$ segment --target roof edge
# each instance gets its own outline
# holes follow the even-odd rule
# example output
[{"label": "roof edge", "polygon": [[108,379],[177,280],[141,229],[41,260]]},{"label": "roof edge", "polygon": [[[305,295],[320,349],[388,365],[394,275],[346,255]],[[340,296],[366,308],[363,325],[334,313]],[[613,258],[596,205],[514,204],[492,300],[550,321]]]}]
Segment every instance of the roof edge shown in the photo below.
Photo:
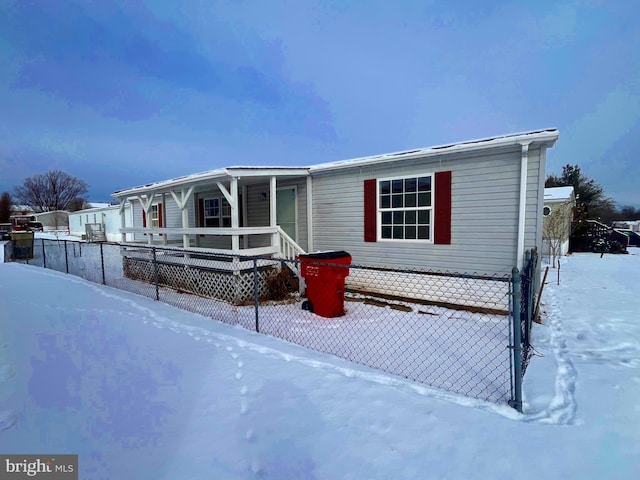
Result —
[{"label": "roof edge", "polygon": [[334,162],[319,164],[309,167],[310,172],[320,172],[366,165],[385,163],[400,159],[409,159],[461,152],[480,150],[509,145],[538,143],[546,144],[550,147],[554,146],[559,136],[559,131],[555,128],[545,129],[486,138],[411,150],[357,158]]}]

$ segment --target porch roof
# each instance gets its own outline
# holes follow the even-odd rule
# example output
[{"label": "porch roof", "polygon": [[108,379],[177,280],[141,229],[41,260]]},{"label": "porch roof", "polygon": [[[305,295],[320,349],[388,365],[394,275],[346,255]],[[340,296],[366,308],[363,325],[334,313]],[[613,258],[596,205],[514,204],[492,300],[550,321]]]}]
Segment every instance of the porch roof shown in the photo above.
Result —
[{"label": "porch roof", "polygon": [[270,177],[305,176],[309,175],[309,171],[308,167],[266,167],[244,166],[235,166],[187,175],[134,187],[127,189],[116,191],[112,196],[119,198],[125,198],[136,195],[144,195],[145,193],[167,191],[179,187],[188,187],[206,184],[212,181],[218,181],[233,178],[257,178],[261,177],[266,178]]}]

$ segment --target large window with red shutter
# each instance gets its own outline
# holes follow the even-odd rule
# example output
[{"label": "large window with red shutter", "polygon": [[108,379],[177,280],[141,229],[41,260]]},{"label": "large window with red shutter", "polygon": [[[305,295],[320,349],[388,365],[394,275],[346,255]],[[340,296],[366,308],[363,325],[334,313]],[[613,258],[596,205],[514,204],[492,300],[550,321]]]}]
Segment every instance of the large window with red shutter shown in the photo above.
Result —
[{"label": "large window with red shutter", "polygon": [[427,174],[366,180],[364,184],[364,194],[365,242],[385,241],[394,241],[425,242],[439,244],[449,244],[451,240],[451,172],[447,171],[434,174]]},{"label": "large window with red shutter", "polygon": [[433,195],[431,174],[422,176],[384,179],[378,179],[378,207],[380,222],[378,238],[382,240],[432,240],[432,230],[433,226],[432,221]]}]

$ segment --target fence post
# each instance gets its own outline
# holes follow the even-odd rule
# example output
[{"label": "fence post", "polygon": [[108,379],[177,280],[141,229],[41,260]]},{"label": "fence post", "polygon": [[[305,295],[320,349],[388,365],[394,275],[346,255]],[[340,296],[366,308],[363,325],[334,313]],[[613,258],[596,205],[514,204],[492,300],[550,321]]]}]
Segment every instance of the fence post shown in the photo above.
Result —
[{"label": "fence post", "polygon": [[254,294],[255,318],[255,324],[256,332],[259,332],[259,300],[258,277],[257,260],[255,257],[253,260],[253,272]]},{"label": "fence post", "polygon": [[513,296],[512,302],[513,336],[513,352],[514,374],[514,398],[508,403],[518,411],[522,413],[522,357],[521,334],[521,321],[520,317],[521,301],[521,280],[520,273],[515,266],[512,270]]},{"label": "fence post", "polygon": [[69,272],[69,268],[68,255],[67,240],[64,240],[65,259],[66,271],[67,275]]},{"label": "fence post", "polygon": [[154,274],[155,289],[156,293],[156,298],[155,298],[158,302],[159,298],[159,294],[158,273],[158,266],[156,254],[156,248],[152,247],[153,258]]},{"label": "fence post", "polygon": [[530,340],[533,316],[535,298],[538,287],[537,275],[538,271],[537,265],[538,261],[536,249],[532,249],[531,254],[531,267],[529,271],[529,288],[527,310],[527,331],[526,344],[530,345],[531,341]]},{"label": "fence post", "polygon": [[103,245],[104,244],[100,243],[101,264],[102,276],[102,284],[105,285],[106,283],[105,279],[105,275],[104,258]]},{"label": "fence post", "polygon": [[43,262],[43,268],[46,268],[46,256],[45,241],[46,240],[42,239],[42,244]]}]

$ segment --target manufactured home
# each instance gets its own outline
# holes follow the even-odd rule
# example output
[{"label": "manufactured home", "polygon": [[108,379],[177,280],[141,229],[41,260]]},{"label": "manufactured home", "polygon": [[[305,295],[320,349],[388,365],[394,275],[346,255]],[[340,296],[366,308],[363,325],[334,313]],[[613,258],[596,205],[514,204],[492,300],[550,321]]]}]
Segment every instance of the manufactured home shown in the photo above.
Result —
[{"label": "manufactured home", "polygon": [[89,240],[99,240],[115,242],[134,240],[132,235],[125,235],[124,238],[120,230],[123,218],[125,226],[129,227],[133,225],[131,214],[131,207],[127,202],[122,210],[118,205],[104,204],[91,208],[69,213],[69,234],[75,236]]},{"label": "manufactured home", "polygon": [[51,211],[34,214],[36,221],[41,223],[44,231],[67,231],[69,226],[69,212],[65,211],[58,210],[54,211]]},{"label": "manufactured home", "polygon": [[[542,246],[545,167],[547,149],[554,146],[558,137],[557,129],[548,129],[303,167],[266,167],[244,166],[222,168],[116,191],[113,196],[120,201],[121,234],[134,243],[196,249],[234,256],[265,256],[291,259],[302,253],[331,250],[348,251],[355,265],[482,274],[509,274],[514,266],[522,267],[526,250]],[[125,207],[130,204],[132,226],[128,225]]]}]

